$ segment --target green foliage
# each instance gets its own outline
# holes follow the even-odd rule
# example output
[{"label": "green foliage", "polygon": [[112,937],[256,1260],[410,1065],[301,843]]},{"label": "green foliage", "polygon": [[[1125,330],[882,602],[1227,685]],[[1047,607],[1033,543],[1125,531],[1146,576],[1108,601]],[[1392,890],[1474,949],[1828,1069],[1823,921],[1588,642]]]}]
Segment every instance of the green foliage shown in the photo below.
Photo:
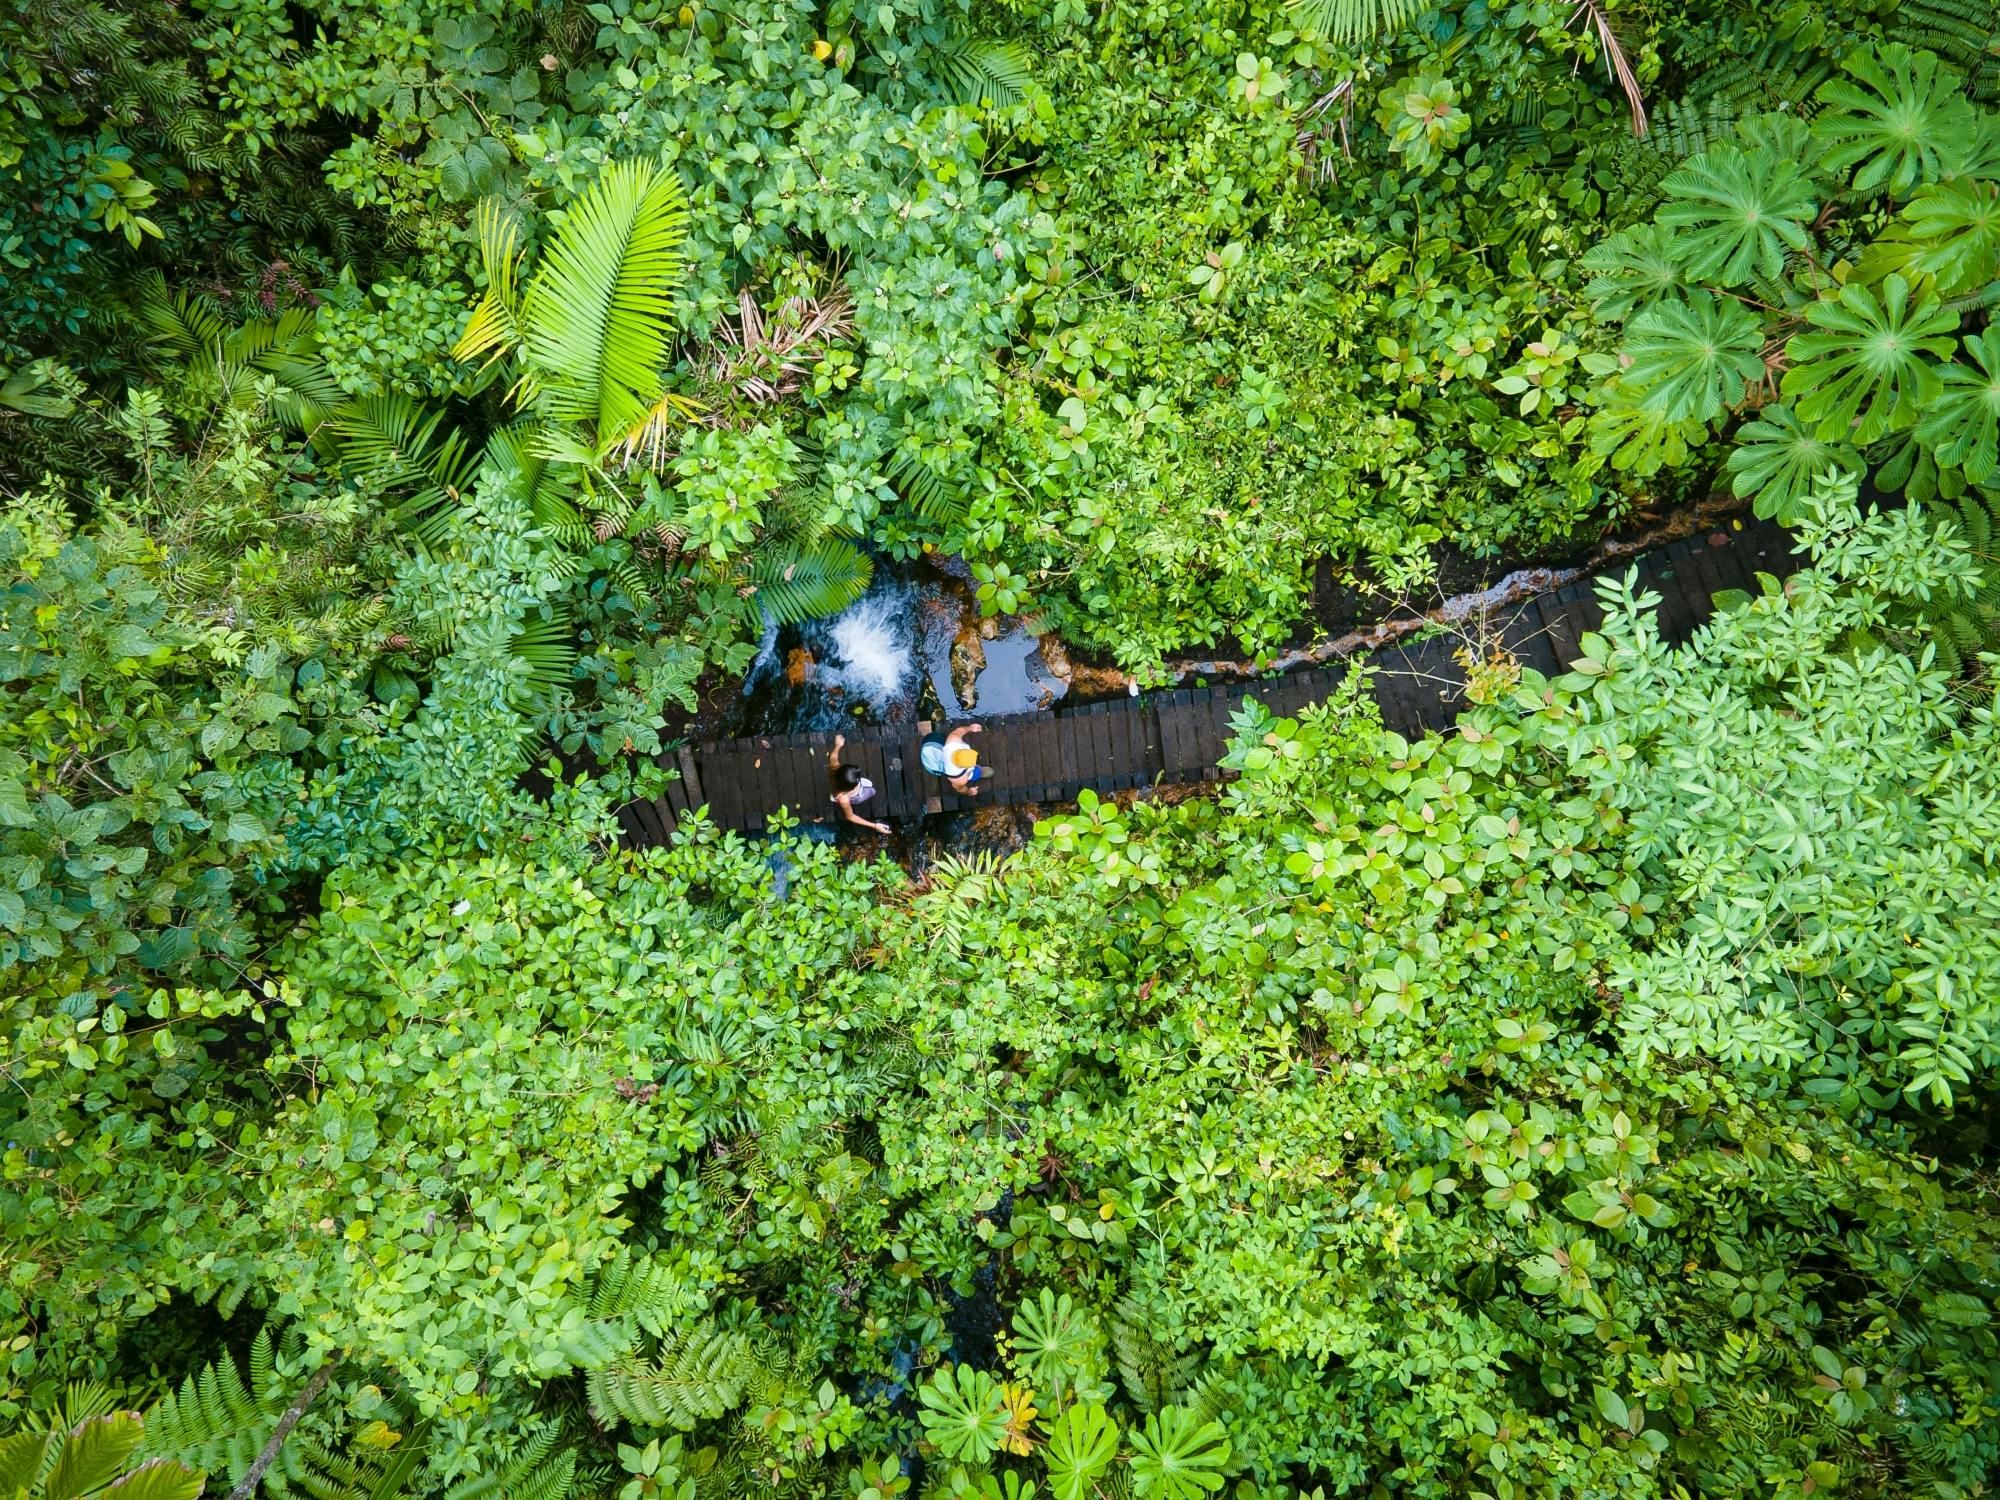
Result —
[{"label": "green foliage", "polygon": [[1774,277],[1782,272],[1787,252],[1804,250],[1808,243],[1807,227],[1817,206],[1802,164],[1769,151],[1746,152],[1733,145],[1719,145],[1690,161],[1661,184],[1666,200],[1656,214],[1655,223],[1672,234],[1674,260],[1690,277],[1728,287],[1741,285],[1755,276]]},{"label": "green foliage", "polygon": [[644,1426],[689,1430],[739,1406],[759,1366],[751,1341],[742,1334],[720,1331],[707,1322],[665,1336],[651,1364],[622,1363],[591,1369],[587,1380],[591,1406],[604,1419],[620,1418]]},{"label": "green foliage", "polygon": [[1626,351],[1631,360],[1628,378],[1642,387],[1641,402],[1671,422],[1710,422],[1741,402],[1747,385],[1763,376],[1761,327],[1755,317],[1740,305],[1703,292],[1689,300],[1657,302],[1628,325]]},{"label": "green foliage", "polygon": [[[1890,43],[1849,52],[1844,77],[1819,84],[1810,127],[1787,112],[1740,118],[1734,144],[1713,144],[1666,179],[1652,227],[1623,230],[1586,256],[1599,317],[1625,324],[1621,360],[1601,363],[1592,441],[1617,466],[1641,475],[1685,462],[1710,432],[1743,415],[1728,462],[1736,494],[1754,498],[1759,514],[1794,518],[1817,477],[1865,465],[1914,496],[1953,495],[1993,470],[1985,438],[1987,354],[1977,312],[1995,272],[1994,115],[1974,108],[1936,56]],[[1756,363],[1776,364],[1783,343],[1782,403],[1758,412],[1764,386]],[[1962,342],[1971,362],[1952,359]]]},{"label": "green foliage", "polygon": [[922,1425],[926,1438],[947,1458],[978,1463],[999,1451],[1007,1429],[1007,1411],[1000,1384],[984,1372],[962,1365],[946,1367],[927,1381],[919,1391]]},{"label": "green foliage", "polygon": [[1919,182],[1935,182],[1952,168],[1974,126],[1974,114],[1956,79],[1935,55],[1892,43],[1878,51],[1858,50],[1842,63],[1849,78],[1828,80],[1816,93],[1830,108],[1814,120],[1814,137],[1823,145],[1825,166],[1836,171],[1852,171],[1854,189],[1864,192],[1879,190],[1901,197]]},{"label": "green foliage", "polygon": [[100,1387],[73,1385],[63,1400],[42,1421],[33,1421],[0,1441],[0,1493],[26,1500],[194,1500],[204,1492],[204,1474],[170,1459],[138,1457],[148,1436],[146,1419],[132,1411],[109,1411],[111,1397]]},{"label": "green foliage", "polygon": [[1880,296],[1860,284],[1843,288],[1837,298],[1812,305],[1804,316],[1815,331],[1795,335],[1786,346],[1793,363],[1783,380],[1783,391],[1805,421],[1816,421],[1821,440],[1853,439],[1862,444],[1913,424],[1942,388],[1937,360],[1948,359],[1957,344],[1949,335],[1959,320],[1933,298],[1913,295],[1903,277],[1892,275],[1882,284]]},{"label": "green foliage", "polygon": [[[287,1382],[278,1373],[275,1349],[266,1329],[253,1342],[247,1362],[250,1377],[246,1380],[233,1359],[224,1356],[187,1378],[177,1390],[166,1394],[148,1417],[144,1451],[152,1457],[222,1475],[232,1484],[241,1480],[273,1434],[293,1397]],[[271,1487],[281,1491],[305,1474],[302,1444],[280,1448],[280,1462],[269,1471]]]}]

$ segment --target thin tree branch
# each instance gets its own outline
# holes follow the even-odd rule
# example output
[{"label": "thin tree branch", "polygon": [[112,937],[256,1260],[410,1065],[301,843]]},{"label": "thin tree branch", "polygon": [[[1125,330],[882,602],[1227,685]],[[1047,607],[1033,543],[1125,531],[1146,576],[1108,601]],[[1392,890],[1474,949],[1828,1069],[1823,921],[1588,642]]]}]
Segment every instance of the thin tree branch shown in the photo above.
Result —
[{"label": "thin tree branch", "polygon": [[333,1369],[333,1363],[330,1359],[311,1377],[289,1405],[253,1463],[242,1479],[229,1493],[226,1500],[250,1500],[264,1475],[276,1459],[283,1444],[309,1407],[329,1382]]}]

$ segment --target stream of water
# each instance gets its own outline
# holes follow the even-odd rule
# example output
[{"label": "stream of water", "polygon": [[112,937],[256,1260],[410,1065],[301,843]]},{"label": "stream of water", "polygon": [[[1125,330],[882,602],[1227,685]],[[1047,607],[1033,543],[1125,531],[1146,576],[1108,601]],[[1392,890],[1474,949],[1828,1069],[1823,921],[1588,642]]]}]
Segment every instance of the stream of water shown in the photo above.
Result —
[{"label": "stream of water", "polygon": [[1015,621],[1004,622],[993,639],[983,639],[971,595],[960,582],[947,576],[911,576],[880,565],[868,593],[838,616],[782,627],[767,619],[759,649],[744,680],[731,731],[737,735],[829,733],[853,724],[906,724],[922,719],[951,721],[1045,709],[1068,690],[1043,659],[1038,639]]}]

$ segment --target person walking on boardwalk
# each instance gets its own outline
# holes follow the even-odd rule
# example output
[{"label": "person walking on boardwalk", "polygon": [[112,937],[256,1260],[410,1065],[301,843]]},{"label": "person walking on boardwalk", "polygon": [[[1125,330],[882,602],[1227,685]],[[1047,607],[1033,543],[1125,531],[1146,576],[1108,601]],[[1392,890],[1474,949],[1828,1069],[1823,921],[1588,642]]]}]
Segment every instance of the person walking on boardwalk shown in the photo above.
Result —
[{"label": "person walking on boardwalk", "polygon": [[965,736],[973,732],[983,732],[983,725],[974,722],[955,727],[946,735],[928,734],[920,745],[920,763],[926,771],[947,781],[953,790],[965,795],[978,795],[980,783],[989,772],[980,764],[977,753],[965,741]]},{"label": "person walking on boardwalk", "polygon": [[843,819],[887,836],[893,832],[889,825],[866,818],[856,812],[855,805],[873,798],[876,791],[874,784],[855,766],[841,764],[840,755],[845,743],[844,734],[837,734],[827,760],[830,798],[839,809]]}]

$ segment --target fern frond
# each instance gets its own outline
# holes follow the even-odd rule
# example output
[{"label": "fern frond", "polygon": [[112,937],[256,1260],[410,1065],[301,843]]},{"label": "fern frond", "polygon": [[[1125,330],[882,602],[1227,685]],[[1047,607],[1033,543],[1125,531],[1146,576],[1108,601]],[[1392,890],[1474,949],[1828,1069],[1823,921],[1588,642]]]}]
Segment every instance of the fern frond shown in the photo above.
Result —
[{"label": "fern frond", "polygon": [[686,1317],[695,1298],[680,1272],[662,1260],[621,1247],[616,1257],[599,1270],[589,1307],[592,1318],[632,1319],[654,1337],[665,1337],[670,1321]]},{"label": "fern frond", "polygon": [[639,1424],[689,1430],[701,1422],[717,1418],[739,1405],[761,1365],[751,1341],[743,1334],[719,1330],[706,1319],[689,1332],[664,1340],[656,1361],[607,1367],[589,1372],[587,1386],[591,1406],[602,1420],[615,1416]]},{"label": "fern frond", "polygon": [[1129,1294],[1113,1307],[1110,1328],[1111,1346],[1120,1376],[1132,1401],[1144,1412],[1154,1413],[1179,1402],[1198,1377],[1201,1362],[1197,1353],[1179,1352],[1155,1333],[1156,1321],[1151,1311]]},{"label": "fern frond", "polygon": [[570,686],[578,657],[574,623],[565,608],[552,608],[548,617],[529,621],[513,634],[509,646],[510,654],[528,668],[524,684],[534,707],[545,707]]},{"label": "fern frond", "polygon": [[[231,1483],[245,1474],[287,1408],[289,1396],[275,1369],[275,1354],[267,1332],[258,1332],[249,1357],[251,1380],[247,1385],[233,1360],[226,1356],[206,1366],[198,1375],[190,1375],[176,1392],[168,1393],[148,1414],[141,1453],[146,1457],[171,1459],[189,1467],[230,1476]],[[281,1489],[300,1472],[297,1455],[281,1449],[279,1461],[268,1473],[273,1488]]]},{"label": "fern frond", "polygon": [[344,466],[368,489],[402,496],[389,510],[395,520],[430,544],[441,540],[437,514],[445,509],[455,513],[460,498],[471,489],[480,461],[458,429],[444,427],[445,412],[426,408],[402,391],[342,403],[328,417]]}]

